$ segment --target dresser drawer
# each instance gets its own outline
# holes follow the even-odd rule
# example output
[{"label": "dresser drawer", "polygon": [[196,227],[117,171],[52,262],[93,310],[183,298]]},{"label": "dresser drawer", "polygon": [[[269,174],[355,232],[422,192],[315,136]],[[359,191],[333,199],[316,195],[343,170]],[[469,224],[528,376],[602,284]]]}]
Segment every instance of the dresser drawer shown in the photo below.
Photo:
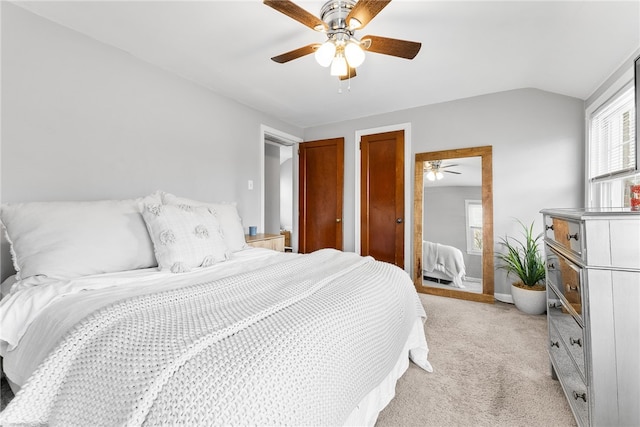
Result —
[{"label": "dresser drawer", "polygon": [[543,209],[545,253],[546,257],[549,342],[548,349],[555,376],[560,382],[579,426],[640,426],[640,335],[637,328],[640,323],[640,212],[633,212],[627,209],[570,209]]},{"label": "dresser drawer", "polygon": [[574,253],[579,257],[582,257],[583,231],[580,223],[564,219],[545,216],[545,236],[547,240],[553,241]]},{"label": "dresser drawer", "polygon": [[586,384],[572,361],[572,359],[563,343],[559,333],[551,323],[549,329],[550,345],[549,352],[552,364],[557,376],[560,381],[575,418],[580,426],[589,426],[589,398]]},{"label": "dresser drawer", "polygon": [[582,327],[575,318],[564,305],[564,301],[558,296],[553,288],[549,288],[550,293],[549,297],[550,301],[555,301],[555,303],[550,303],[548,309],[548,315],[550,334],[552,330],[563,343],[580,374],[584,382],[586,382],[584,344],[584,332]]},{"label": "dresser drawer", "polygon": [[573,263],[548,246],[545,251],[546,255],[547,282],[555,288],[563,298],[565,309],[570,309],[579,317],[581,322],[583,321],[582,315],[583,269],[579,266]]}]

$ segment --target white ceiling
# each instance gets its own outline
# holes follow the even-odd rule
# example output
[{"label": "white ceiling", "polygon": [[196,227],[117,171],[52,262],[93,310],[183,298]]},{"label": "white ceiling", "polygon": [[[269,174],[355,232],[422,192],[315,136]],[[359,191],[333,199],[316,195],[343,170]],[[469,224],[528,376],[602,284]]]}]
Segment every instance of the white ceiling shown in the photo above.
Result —
[{"label": "white ceiling", "polygon": [[[38,1],[14,2],[19,6],[193,81],[216,92],[302,128],[500,91],[531,87],[585,99],[640,46],[640,1],[428,1],[394,0],[365,28],[357,32],[357,38],[369,34],[422,42],[422,49],[413,61],[377,54],[369,53],[356,78],[340,87],[338,80],[317,64],[311,54],[283,65],[270,61],[271,57],[311,43],[324,41],[324,36],[263,4],[260,0],[230,1]],[[296,1],[298,5],[318,16],[323,1]]]}]

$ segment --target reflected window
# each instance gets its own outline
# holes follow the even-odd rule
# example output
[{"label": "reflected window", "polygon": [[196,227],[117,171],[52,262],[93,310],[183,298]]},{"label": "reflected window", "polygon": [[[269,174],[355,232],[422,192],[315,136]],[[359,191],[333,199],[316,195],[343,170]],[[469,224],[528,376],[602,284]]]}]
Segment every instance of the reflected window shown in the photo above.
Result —
[{"label": "reflected window", "polygon": [[482,255],[483,243],[483,233],[482,229],[483,223],[482,204],[482,200],[465,200],[466,223],[467,247],[467,251],[469,254]]}]

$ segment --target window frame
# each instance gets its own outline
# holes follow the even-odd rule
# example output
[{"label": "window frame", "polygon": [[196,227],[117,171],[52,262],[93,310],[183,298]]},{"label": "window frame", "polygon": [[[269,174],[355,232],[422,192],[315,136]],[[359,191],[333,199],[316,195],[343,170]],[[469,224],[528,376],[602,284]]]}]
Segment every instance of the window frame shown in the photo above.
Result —
[{"label": "window frame", "polygon": [[[585,111],[585,176],[584,199],[586,207],[607,207],[620,208],[629,202],[627,195],[629,185],[624,182],[634,182],[640,180],[640,153],[638,149],[638,86],[635,87],[634,105],[636,109],[635,114],[635,168],[608,176],[603,176],[591,179],[591,152],[590,148],[591,140],[591,120],[595,114],[631,87],[638,81],[638,69],[640,65],[640,57],[631,60],[629,66],[625,65],[621,70],[619,77],[614,81],[592,102],[586,106]],[[617,188],[615,200],[621,198],[622,205],[618,202],[613,202],[615,186]]]},{"label": "window frame", "polygon": [[[483,223],[482,200],[469,199],[465,199],[465,222],[466,226],[465,230],[466,238],[466,250],[468,254],[473,255],[483,255],[483,249],[481,246],[478,250],[474,244],[474,230],[479,228],[481,239],[482,237]],[[480,226],[470,225],[470,207],[479,205],[480,211]]]}]

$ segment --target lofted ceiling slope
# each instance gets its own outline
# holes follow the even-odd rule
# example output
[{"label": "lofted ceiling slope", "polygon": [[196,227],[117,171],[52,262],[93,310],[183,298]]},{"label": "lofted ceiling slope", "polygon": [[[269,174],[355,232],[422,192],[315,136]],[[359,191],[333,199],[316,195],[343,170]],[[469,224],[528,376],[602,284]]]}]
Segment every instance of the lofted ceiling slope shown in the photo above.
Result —
[{"label": "lofted ceiling slope", "polygon": [[[262,4],[260,0],[230,1],[22,1],[14,4],[195,82],[213,91],[302,128],[490,93],[529,87],[585,99],[640,46],[640,1],[431,1],[394,0],[365,28],[357,32],[358,37],[369,34],[422,42],[422,49],[413,61],[369,52],[355,79],[341,83],[316,63],[312,54],[282,65],[272,62],[271,57],[305,45],[324,41],[324,36]],[[298,1],[298,5],[318,16],[323,1]]]}]

